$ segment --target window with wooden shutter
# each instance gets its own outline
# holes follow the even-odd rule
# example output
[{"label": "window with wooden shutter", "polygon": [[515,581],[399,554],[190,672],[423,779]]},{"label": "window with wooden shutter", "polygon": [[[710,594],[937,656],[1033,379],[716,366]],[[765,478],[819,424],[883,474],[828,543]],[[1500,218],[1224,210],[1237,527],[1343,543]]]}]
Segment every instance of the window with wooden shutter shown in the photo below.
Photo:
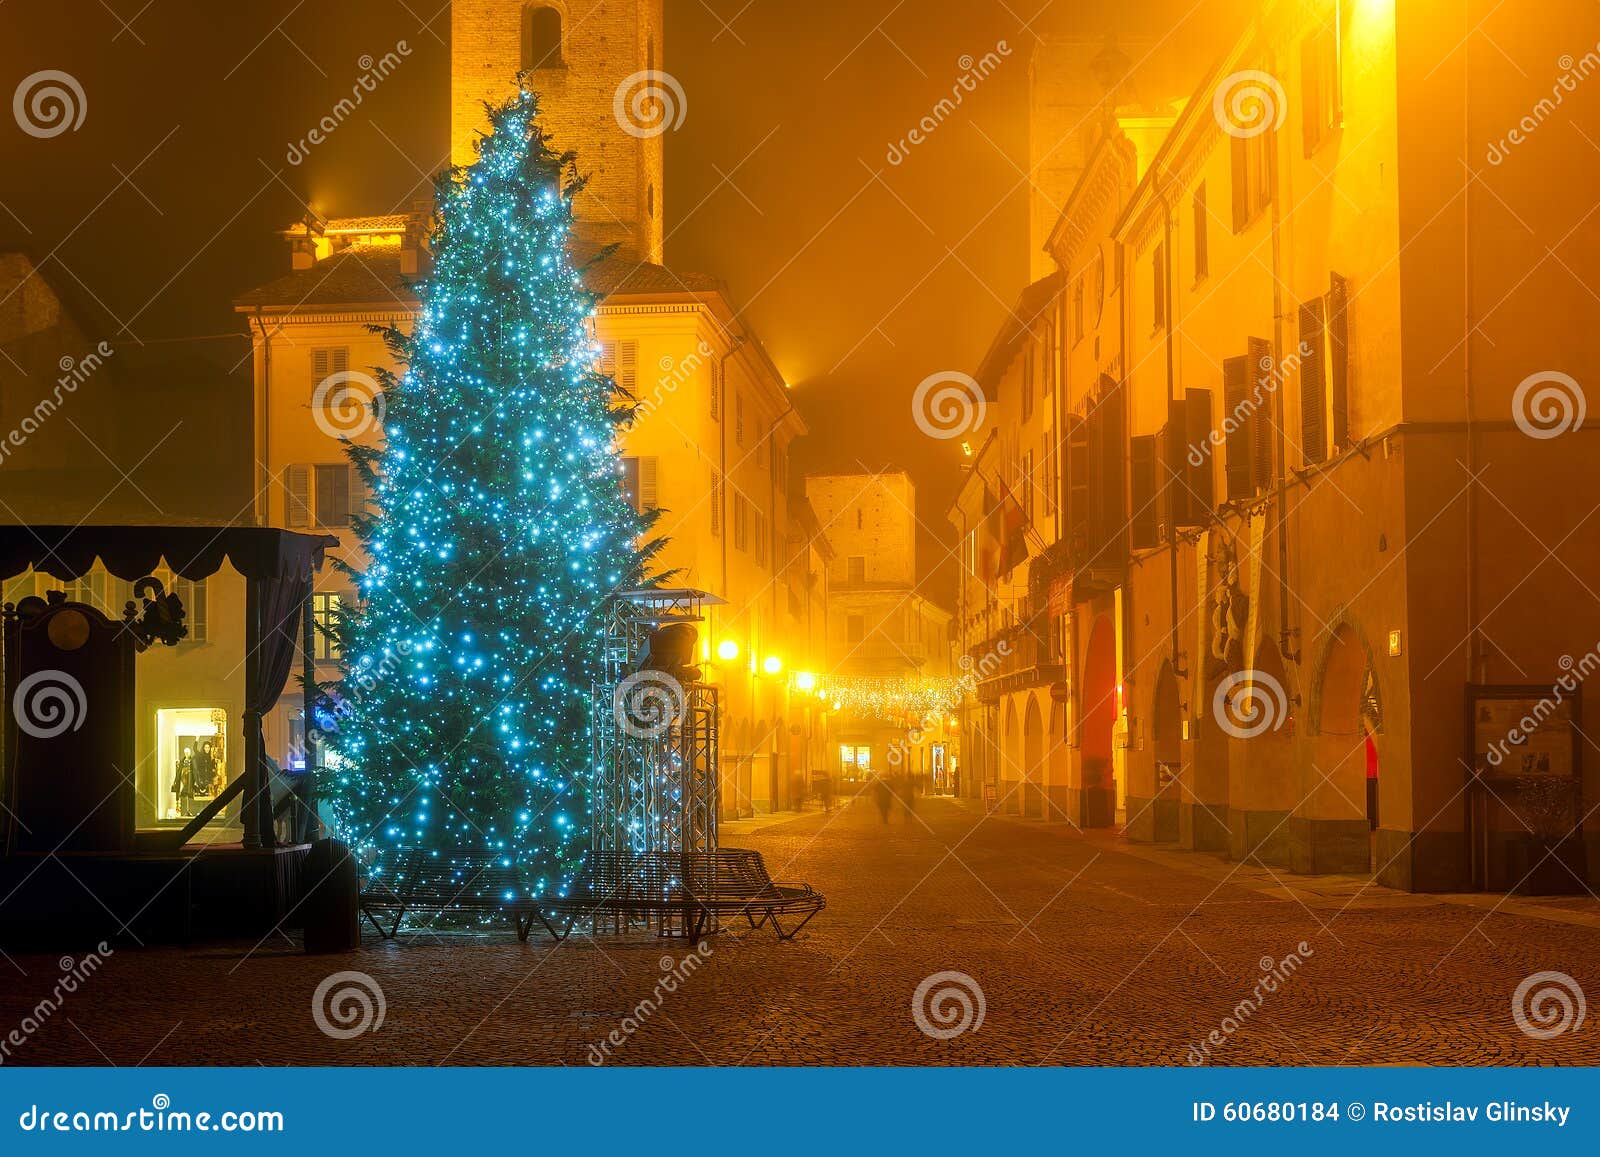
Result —
[{"label": "window with wooden shutter", "polygon": [[289,528],[305,528],[310,526],[310,467],[302,464],[295,464],[285,467],[284,478],[286,507],[285,516],[285,526]]},{"label": "window with wooden shutter", "polygon": [[651,456],[639,459],[638,491],[639,509],[643,512],[659,509],[658,472],[659,458]]},{"label": "window with wooden shutter", "polygon": [[1327,300],[1327,335],[1329,354],[1329,381],[1331,400],[1331,424],[1332,444],[1335,449],[1341,449],[1350,443],[1351,435],[1350,428],[1348,376],[1349,356],[1347,311],[1348,307],[1348,286],[1345,278],[1335,273],[1331,275],[1330,288]]},{"label": "window with wooden shutter", "polygon": [[1071,549],[1079,553],[1087,547],[1089,524],[1089,430],[1087,422],[1075,416],[1069,416],[1066,445],[1066,467],[1067,491],[1066,522]]},{"label": "window with wooden shutter", "polygon": [[621,459],[620,484],[624,498],[636,511],[640,511],[640,459],[636,457],[625,457]]},{"label": "window with wooden shutter", "polygon": [[1187,389],[1184,398],[1185,418],[1183,443],[1176,449],[1184,457],[1180,468],[1186,468],[1188,502],[1184,512],[1186,516],[1179,526],[1204,526],[1215,505],[1213,463],[1215,448],[1213,442],[1212,393],[1205,389]]},{"label": "window with wooden shutter", "polygon": [[185,624],[189,632],[183,641],[187,643],[202,643],[208,640],[208,596],[207,579],[192,580],[176,578],[173,588],[186,612]]},{"label": "window with wooden shutter", "polygon": [[343,529],[349,527],[351,518],[351,468],[348,464],[315,465],[313,480],[313,497],[316,527],[328,529]]},{"label": "window with wooden shutter", "polygon": [[347,347],[318,347],[311,350],[314,384],[318,385],[334,374],[348,373],[349,367],[349,351]]},{"label": "window with wooden shutter", "polygon": [[1164,243],[1160,243],[1155,247],[1151,264],[1152,288],[1152,306],[1153,326],[1158,329],[1166,325],[1166,251]]},{"label": "window with wooden shutter", "polygon": [[1132,549],[1154,549],[1159,543],[1158,530],[1159,525],[1158,508],[1157,439],[1153,436],[1134,436],[1130,442],[1130,467],[1131,509],[1129,522]]},{"label": "window with wooden shutter", "polygon": [[1192,215],[1194,278],[1196,283],[1204,280],[1209,274],[1207,189],[1204,181],[1196,188],[1192,201]]},{"label": "window with wooden shutter", "polygon": [[721,472],[713,468],[711,486],[712,490],[711,501],[710,529],[712,536],[720,536],[722,532],[723,485]]},{"label": "window with wooden shutter", "polygon": [[[1269,129],[1248,137],[1234,136],[1231,140],[1231,157],[1233,228],[1235,233],[1241,232],[1256,219],[1271,202],[1275,165],[1276,132]],[[1262,115],[1271,115],[1270,106]]]},{"label": "window with wooden shutter", "polygon": [[1259,338],[1250,338],[1248,343],[1250,366],[1250,395],[1254,409],[1251,416],[1252,448],[1251,454],[1252,482],[1257,490],[1267,490],[1275,483],[1273,443],[1275,431],[1273,417],[1272,395],[1276,368],[1270,341]]},{"label": "window with wooden shutter", "polygon": [[631,397],[636,397],[637,373],[637,341],[623,341],[619,342],[607,342],[602,344],[601,371]]},{"label": "window with wooden shutter", "polygon": [[1090,417],[1093,434],[1091,441],[1091,498],[1094,504],[1094,515],[1091,525],[1091,543],[1100,565],[1108,565],[1115,560],[1105,554],[1107,549],[1119,546],[1127,527],[1127,511],[1126,442],[1123,405],[1123,390],[1120,383],[1109,382]]},{"label": "window with wooden shutter", "polygon": [[1022,421],[1026,422],[1031,416],[1033,408],[1035,361],[1035,345],[1030,335],[1023,348],[1021,383],[1021,411]]},{"label": "window with wooden shutter", "polygon": [[742,392],[735,390],[735,439],[737,445],[744,446],[744,400]]},{"label": "window with wooden shutter", "polygon": [[733,497],[733,536],[735,548],[742,551],[747,551],[749,547],[748,534],[749,513],[747,499],[736,490]]},{"label": "window with wooden shutter", "polygon": [[1251,419],[1249,398],[1250,360],[1248,356],[1226,358],[1223,362],[1226,499],[1231,502],[1243,500],[1252,495],[1251,440]]},{"label": "window with wooden shutter", "polygon": [[1302,122],[1304,153],[1309,157],[1343,125],[1340,28],[1337,18],[1313,29],[1302,43],[1301,57],[1302,75]]},{"label": "window with wooden shutter", "polygon": [[715,421],[720,421],[721,415],[720,407],[722,368],[720,364],[715,361],[711,363],[709,378],[709,399],[710,417]]},{"label": "window with wooden shutter", "polygon": [[1300,368],[1301,445],[1303,460],[1306,464],[1320,463],[1327,458],[1326,403],[1326,338],[1323,300],[1319,298],[1300,305],[1298,312]]}]

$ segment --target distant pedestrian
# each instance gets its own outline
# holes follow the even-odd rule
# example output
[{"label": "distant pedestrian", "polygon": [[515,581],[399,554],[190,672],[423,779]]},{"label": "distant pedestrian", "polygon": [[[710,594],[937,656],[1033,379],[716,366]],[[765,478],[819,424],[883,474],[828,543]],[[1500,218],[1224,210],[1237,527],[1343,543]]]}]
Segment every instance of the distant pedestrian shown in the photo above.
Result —
[{"label": "distant pedestrian", "polygon": [[834,784],[831,774],[824,774],[819,780],[819,791],[824,811],[830,814],[834,810],[835,802]]},{"label": "distant pedestrian", "polygon": [[872,783],[872,787],[876,804],[879,811],[882,822],[887,825],[892,801],[892,790],[888,781],[881,775],[874,775]]},{"label": "distant pedestrian", "polygon": [[916,813],[916,796],[917,782],[914,775],[908,774],[899,779],[900,801],[909,819],[914,817]]}]

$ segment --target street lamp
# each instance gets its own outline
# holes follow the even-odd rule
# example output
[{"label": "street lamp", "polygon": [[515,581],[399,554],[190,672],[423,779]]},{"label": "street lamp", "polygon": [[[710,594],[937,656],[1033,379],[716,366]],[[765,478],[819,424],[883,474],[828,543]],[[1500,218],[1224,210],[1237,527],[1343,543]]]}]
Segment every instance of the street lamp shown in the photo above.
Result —
[{"label": "street lamp", "polygon": [[764,673],[770,676],[774,676],[780,673],[784,667],[782,661],[777,655],[769,655],[762,661],[762,669]]}]

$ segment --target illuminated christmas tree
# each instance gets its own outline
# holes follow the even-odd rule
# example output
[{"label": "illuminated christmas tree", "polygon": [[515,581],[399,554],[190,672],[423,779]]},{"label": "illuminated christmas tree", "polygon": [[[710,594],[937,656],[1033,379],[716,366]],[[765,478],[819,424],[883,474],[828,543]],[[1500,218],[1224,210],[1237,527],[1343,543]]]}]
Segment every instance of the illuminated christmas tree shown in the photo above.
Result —
[{"label": "illuminated christmas tree", "polygon": [[359,850],[420,847],[501,849],[521,862],[530,886],[556,886],[573,871],[587,844],[591,681],[598,665],[603,603],[616,590],[640,586],[659,542],[644,541],[653,517],[638,514],[624,494],[614,434],[631,410],[613,382],[597,369],[598,350],[588,327],[595,303],[566,252],[573,202],[584,182],[570,178],[573,157],[552,152],[538,126],[536,98],[525,93],[489,111],[491,128],[472,167],[440,177],[431,243],[433,269],[419,284],[420,307],[414,332],[384,331],[402,373],[382,374],[374,411],[386,431],[383,448],[347,447],[372,501],[354,525],[369,559],[354,577],[363,598],[342,612],[332,631],[345,655],[345,680],[326,697],[338,767],[325,778],[342,836]]}]

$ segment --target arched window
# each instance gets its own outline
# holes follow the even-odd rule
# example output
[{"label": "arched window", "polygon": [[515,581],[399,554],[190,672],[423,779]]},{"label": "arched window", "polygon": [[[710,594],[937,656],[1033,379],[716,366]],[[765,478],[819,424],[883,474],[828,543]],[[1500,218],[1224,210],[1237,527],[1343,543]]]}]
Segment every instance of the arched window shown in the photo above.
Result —
[{"label": "arched window", "polygon": [[540,5],[528,5],[523,12],[522,37],[522,66],[524,70],[532,70],[562,67],[562,15],[556,8]]}]

